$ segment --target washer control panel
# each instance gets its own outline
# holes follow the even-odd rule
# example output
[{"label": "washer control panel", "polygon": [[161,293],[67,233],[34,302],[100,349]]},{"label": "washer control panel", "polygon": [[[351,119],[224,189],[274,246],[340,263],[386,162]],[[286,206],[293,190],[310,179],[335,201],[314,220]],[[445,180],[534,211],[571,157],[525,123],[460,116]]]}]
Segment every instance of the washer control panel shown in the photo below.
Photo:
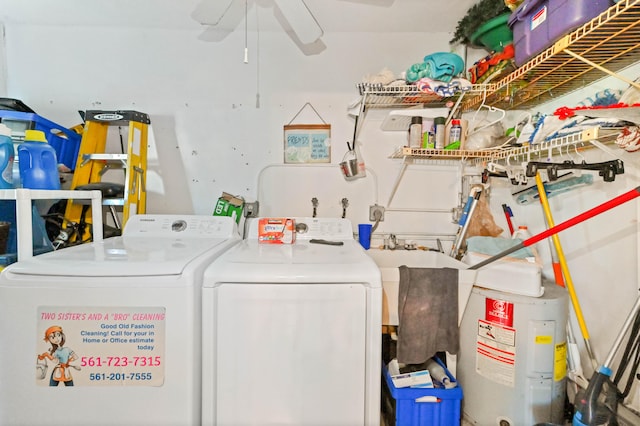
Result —
[{"label": "washer control panel", "polygon": [[122,235],[129,237],[142,236],[146,237],[197,238],[228,238],[238,235],[237,226],[232,217],[220,216],[190,215],[134,215],[127,222]]}]

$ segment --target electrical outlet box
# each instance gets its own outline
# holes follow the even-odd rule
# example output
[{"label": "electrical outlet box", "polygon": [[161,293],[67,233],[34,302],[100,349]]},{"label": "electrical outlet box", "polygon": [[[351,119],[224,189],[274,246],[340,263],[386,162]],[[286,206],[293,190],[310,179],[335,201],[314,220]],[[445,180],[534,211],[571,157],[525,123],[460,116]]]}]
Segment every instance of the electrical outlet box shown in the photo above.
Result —
[{"label": "electrical outlet box", "polygon": [[258,216],[259,208],[259,203],[260,202],[257,201],[253,202],[245,202],[244,207],[244,216],[248,218],[249,217],[256,217]]},{"label": "electrical outlet box", "polygon": [[377,205],[374,205],[370,206],[370,210],[369,219],[370,221],[374,222],[378,220],[381,222],[385,220],[384,219],[385,208],[376,204]]}]

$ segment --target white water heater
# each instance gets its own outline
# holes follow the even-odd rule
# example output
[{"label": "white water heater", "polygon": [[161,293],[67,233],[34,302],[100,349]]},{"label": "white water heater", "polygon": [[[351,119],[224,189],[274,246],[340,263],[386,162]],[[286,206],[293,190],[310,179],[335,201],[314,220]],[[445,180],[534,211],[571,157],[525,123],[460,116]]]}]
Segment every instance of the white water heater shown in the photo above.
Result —
[{"label": "white water heater", "polygon": [[472,424],[487,426],[510,426],[533,425],[539,423],[562,423],[566,386],[566,326],[568,319],[568,295],[565,288],[549,283],[544,286],[544,294],[540,297],[532,297],[473,287],[460,327],[460,349],[457,362],[457,379],[466,393],[462,402],[464,419]]}]

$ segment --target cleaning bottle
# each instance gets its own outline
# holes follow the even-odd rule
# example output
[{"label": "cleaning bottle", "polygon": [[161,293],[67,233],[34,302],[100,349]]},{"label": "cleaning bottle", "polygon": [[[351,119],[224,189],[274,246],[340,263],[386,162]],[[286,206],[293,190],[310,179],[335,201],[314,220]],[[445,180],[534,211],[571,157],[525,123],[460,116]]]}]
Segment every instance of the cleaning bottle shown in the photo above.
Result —
[{"label": "cleaning bottle", "polygon": [[57,158],[55,150],[47,142],[44,132],[36,130],[25,130],[25,141],[18,146],[18,162],[22,186],[29,189],[43,189],[56,190],[60,189],[60,180],[57,165]]},{"label": "cleaning bottle", "polygon": [[11,137],[11,129],[7,126],[3,124],[0,124],[0,189],[13,189],[13,174],[14,152],[13,141]]},{"label": "cleaning bottle", "polygon": [[437,117],[434,119],[435,135],[435,149],[444,149],[446,141],[446,137],[445,132],[446,132],[445,127],[446,117]]},{"label": "cleaning bottle", "polygon": [[434,383],[438,384],[445,389],[449,389],[457,387],[457,382],[449,377],[446,372],[442,365],[432,358],[426,361],[426,367],[429,372]]},{"label": "cleaning bottle", "polygon": [[411,147],[420,148],[423,139],[422,134],[423,134],[422,129],[422,117],[416,116],[411,118],[411,124],[409,128],[408,137],[408,146]]},{"label": "cleaning bottle", "polygon": [[449,138],[448,143],[445,147],[445,149],[460,149],[461,142],[462,130],[461,123],[459,119],[451,119],[451,126],[449,132]]},{"label": "cleaning bottle", "polygon": [[531,235],[526,225],[520,225],[517,230],[513,233],[512,238],[518,238],[524,241],[531,237]]}]

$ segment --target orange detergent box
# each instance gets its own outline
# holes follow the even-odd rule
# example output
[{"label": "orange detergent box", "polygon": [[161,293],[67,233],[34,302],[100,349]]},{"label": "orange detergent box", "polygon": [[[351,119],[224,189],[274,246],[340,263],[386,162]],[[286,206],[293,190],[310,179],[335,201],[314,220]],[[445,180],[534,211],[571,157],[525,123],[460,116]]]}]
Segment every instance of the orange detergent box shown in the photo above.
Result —
[{"label": "orange detergent box", "polygon": [[295,242],[295,220],[291,218],[260,218],[258,225],[258,239],[259,243],[278,244],[291,244]]}]

